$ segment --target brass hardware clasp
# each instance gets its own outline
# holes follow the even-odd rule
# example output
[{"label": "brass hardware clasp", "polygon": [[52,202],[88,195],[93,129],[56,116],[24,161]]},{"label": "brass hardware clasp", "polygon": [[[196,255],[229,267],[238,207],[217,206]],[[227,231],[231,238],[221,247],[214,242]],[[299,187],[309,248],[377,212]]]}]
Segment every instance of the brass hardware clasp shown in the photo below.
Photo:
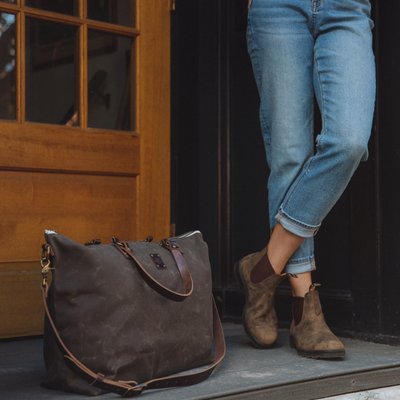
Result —
[{"label": "brass hardware clasp", "polygon": [[173,249],[178,249],[179,247],[176,243],[176,242],[170,239],[162,239],[160,243],[161,246],[171,251]]},{"label": "brass hardware clasp", "polygon": [[40,261],[42,278],[42,286],[46,286],[47,284],[48,275],[49,271],[54,269],[55,268],[51,268],[51,257],[53,253],[52,252],[51,246],[47,244],[43,244],[42,247],[42,252]]}]

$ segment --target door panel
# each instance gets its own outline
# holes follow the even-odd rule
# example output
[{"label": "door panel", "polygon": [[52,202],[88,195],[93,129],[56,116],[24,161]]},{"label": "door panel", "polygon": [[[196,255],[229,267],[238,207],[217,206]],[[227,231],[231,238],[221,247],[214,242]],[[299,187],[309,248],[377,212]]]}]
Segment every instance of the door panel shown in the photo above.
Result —
[{"label": "door panel", "polygon": [[129,177],[99,176],[47,173],[16,172],[2,171],[0,175],[0,183],[3,190],[2,201],[0,205],[2,234],[2,256],[6,259],[14,259],[37,258],[43,238],[43,229],[50,229],[55,230],[70,236],[79,241],[88,241],[96,237],[105,240],[110,240],[109,232],[122,237],[134,237],[136,230],[136,179]]},{"label": "door panel", "polygon": [[[15,120],[0,119],[0,286],[0,338],[41,334],[43,320],[40,290],[41,280],[39,258],[44,229],[53,229],[80,242],[88,242],[96,237],[108,243],[113,235],[123,239],[135,240],[151,235],[159,239],[170,235],[169,98],[169,66],[170,0],[151,0],[97,3],[89,0],[79,0],[72,11],[69,1],[57,3],[57,9],[43,10],[39,1],[33,7],[0,2],[0,14],[14,15],[16,33],[16,61],[8,67],[17,79],[5,82],[7,88],[15,87],[14,101],[11,88],[8,97],[0,98],[0,102],[15,102]],[[63,94],[59,88],[64,86],[62,70],[74,58],[75,72],[64,76],[74,88],[76,100],[58,101]],[[74,27],[74,38],[56,30],[54,22]],[[12,18],[0,19],[0,27],[5,33]],[[28,67],[35,80],[26,81]],[[42,109],[34,104],[27,108],[28,102],[40,102]],[[55,119],[52,109],[63,111]],[[0,50],[13,51],[1,43]],[[123,15],[123,4],[131,16]],[[26,122],[31,119],[53,123]],[[51,41],[45,34],[50,28]]]},{"label": "door panel", "polygon": [[87,242],[97,237],[104,242],[109,242],[112,235],[122,238],[135,238],[137,229],[136,179],[131,177],[99,176],[47,173],[16,172],[4,171],[0,174],[0,183],[3,193],[0,206],[2,251],[0,265],[0,313],[2,321],[1,328],[1,337],[11,337],[26,334],[40,334],[42,327],[41,311],[39,254],[44,229],[52,229],[69,236],[80,242]]},{"label": "door panel", "polygon": [[43,318],[43,306],[41,302],[40,290],[38,284],[40,280],[40,274],[38,271],[38,260],[25,260],[19,259],[14,261],[10,260],[8,261],[2,256],[0,263],[0,313],[1,323],[0,327],[1,333],[0,338],[4,338],[39,334],[42,332]]},{"label": "door panel", "polygon": [[26,124],[21,128],[21,124],[1,121],[0,126],[0,148],[7,150],[0,153],[0,169],[37,169],[107,174],[138,175],[140,168],[140,154],[139,150],[140,140],[138,135],[115,132],[96,131],[92,129],[83,131],[64,126],[60,127],[52,125]]}]

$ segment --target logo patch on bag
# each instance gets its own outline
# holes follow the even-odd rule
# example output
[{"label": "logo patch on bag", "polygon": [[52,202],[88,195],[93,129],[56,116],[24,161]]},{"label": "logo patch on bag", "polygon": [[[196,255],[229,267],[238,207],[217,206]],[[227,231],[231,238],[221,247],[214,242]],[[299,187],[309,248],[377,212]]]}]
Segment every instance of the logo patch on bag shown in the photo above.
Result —
[{"label": "logo patch on bag", "polygon": [[151,253],[150,256],[152,259],[154,263],[158,269],[166,269],[167,267],[161,258],[161,256],[157,253]]}]

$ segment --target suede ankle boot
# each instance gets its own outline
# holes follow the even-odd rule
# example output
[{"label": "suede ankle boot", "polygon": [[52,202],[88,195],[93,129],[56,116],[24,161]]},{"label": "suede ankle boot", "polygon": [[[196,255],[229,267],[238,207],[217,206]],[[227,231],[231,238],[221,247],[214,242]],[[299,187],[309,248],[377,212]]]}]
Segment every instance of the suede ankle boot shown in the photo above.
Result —
[{"label": "suede ankle boot", "polygon": [[318,285],[313,284],[304,298],[298,297],[294,297],[292,308],[293,314],[293,318],[290,329],[290,345],[295,348],[300,356],[319,359],[344,358],[345,354],[345,349],[343,343],[335,336],[326,323],[323,315],[318,292],[315,287]]},{"label": "suede ankle boot", "polygon": [[243,311],[243,323],[246,332],[255,347],[260,348],[267,348],[272,346],[276,341],[278,334],[277,323],[277,319],[274,306],[274,294],[277,287],[287,274],[280,275],[275,273],[271,265],[267,255],[267,249],[265,248],[259,252],[253,253],[245,257],[238,262],[235,268],[238,280],[242,287],[245,295],[245,305]]}]

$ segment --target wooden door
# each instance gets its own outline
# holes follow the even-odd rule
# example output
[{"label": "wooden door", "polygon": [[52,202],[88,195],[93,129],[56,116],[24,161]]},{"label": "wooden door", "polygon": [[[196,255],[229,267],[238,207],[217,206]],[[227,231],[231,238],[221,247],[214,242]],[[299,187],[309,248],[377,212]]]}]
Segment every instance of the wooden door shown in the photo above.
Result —
[{"label": "wooden door", "polygon": [[0,2],[0,338],[41,334],[43,317],[40,296],[40,277],[39,258],[44,229],[53,229],[83,243],[97,237],[107,243],[113,235],[125,239],[143,238],[150,234],[158,238],[170,235],[170,169],[169,165],[170,85],[169,73],[170,55],[170,0],[6,0]]}]

